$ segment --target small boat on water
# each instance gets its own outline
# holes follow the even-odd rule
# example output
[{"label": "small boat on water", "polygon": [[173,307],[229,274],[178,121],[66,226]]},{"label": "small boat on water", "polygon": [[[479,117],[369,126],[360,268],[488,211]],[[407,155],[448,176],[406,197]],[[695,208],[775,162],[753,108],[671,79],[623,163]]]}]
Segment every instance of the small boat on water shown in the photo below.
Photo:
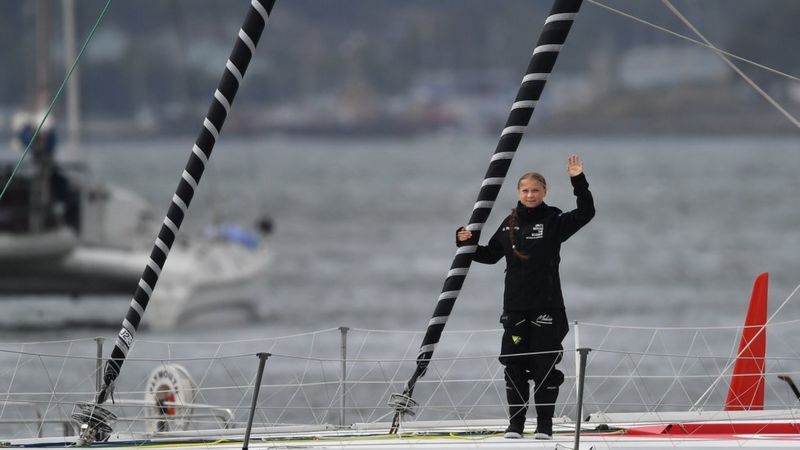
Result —
[{"label": "small boat on water", "polygon": [[[147,260],[158,223],[153,220],[152,208],[134,192],[101,181],[92,176],[84,163],[63,164],[52,160],[44,166],[34,159],[34,164],[27,165],[15,174],[0,205],[0,298],[0,302],[22,301],[29,302],[57,297],[81,299],[130,297],[141,275],[143,261]],[[155,311],[147,325],[157,329],[173,328],[185,320],[213,309],[244,308],[250,314],[256,308],[264,293],[266,272],[271,256],[266,239],[272,225],[265,220],[258,228],[226,224],[210,227],[204,233],[185,236],[172,249],[170,264],[165,270],[152,307]],[[0,182],[4,186],[12,174],[15,162],[0,164]],[[107,317],[115,323],[118,317]]]},{"label": "small boat on water", "polygon": [[[152,208],[137,193],[99,179],[76,150],[59,155],[54,120],[43,102],[49,95],[47,81],[49,2],[38,2],[36,27],[37,82],[37,113],[18,112],[12,119],[15,137],[11,145],[21,151],[0,162],[0,185],[3,189],[0,210],[0,303],[23,302],[29,304],[53,298],[99,300],[108,303],[121,298],[124,305],[134,293],[160,224],[156,220]],[[265,218],[251,227],[230,223],[214,224],[203,233],[182,236],[173,246],[170,265],[164,269],[161,284],[151,308],[153,312],[145,325],[157,329],[171,329],[191,318],[215,310],[241,309],[251,318],[264,294],[266,272],[271,254],[266,242],[272,223]],[[115,317],[90,317],[88,322],[119,320]],[[82,322],[82,316],[68,316],[66,322]],[[77,147],[77,142],[69,142],[67,147]],[[23,154],[28,157],[20,164]],[[74,37],[65,37],[67,43]]]}]

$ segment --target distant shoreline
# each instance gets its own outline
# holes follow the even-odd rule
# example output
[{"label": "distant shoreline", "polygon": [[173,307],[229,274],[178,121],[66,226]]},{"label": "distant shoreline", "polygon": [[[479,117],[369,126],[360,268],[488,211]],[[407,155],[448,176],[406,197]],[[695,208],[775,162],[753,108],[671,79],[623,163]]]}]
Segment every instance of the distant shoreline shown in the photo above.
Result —
[{"label": "distant shoreline", "polygon": [[[797,133],[784,130],[776,131],[747,131],[715,132],[659,130],[639,130],[627,132],[617,130],[595,131],[576,131],[531,129],[527,134],[523,141],[541,138],[548,140],[587,140],[591,139],[614,140],[620,139],[625,140],[651,139],[656,140],[682,138],[692,140],[712,139],[717,140],[762,139],[779,140],[798,139]],[[222,136],[223,140],[241,141],[245,140],[262,141],[272,139],[288,141],[294,140],[302,142],[410,142],[429,139],[429,140],[457,138],[486,140],[488,142],[496,142],[496,136],[487,134],[444,132],[398,136],[328,136],[315,135],[309,136],[264,132],[255,133],[241,132],[233,132]],[[149,134],[151,135],[97,136],[86,136],[83,141],[93,145],[102,144],[149,142],[173,140],[189,148],[196,137],[188,134]],[[0,154],[12,154],[11,145],[0,145]],[[0,141],[10,142],[11,135],[0,134]],[[108,150],[114,150],[111,145]]]}]

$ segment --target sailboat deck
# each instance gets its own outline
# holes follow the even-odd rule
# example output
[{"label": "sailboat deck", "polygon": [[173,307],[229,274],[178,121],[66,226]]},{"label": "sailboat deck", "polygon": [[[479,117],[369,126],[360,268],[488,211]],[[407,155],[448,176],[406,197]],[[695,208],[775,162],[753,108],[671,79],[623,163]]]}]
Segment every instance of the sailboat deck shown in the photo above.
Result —
[{"label": "sailboat deck", "polygon": [[[531,412],[522,441],[502,438],[507,422],[502,368],[494,352],[501,330],[449,331],[413,395],[419,404],[415,416],[405,415],[397,435],[388,434],[393,410],[386,404],[391,394],[402,390],[409,368],[415,364],[415,350],[422,333],[336,328],[282,337],[226,342],[137,342],[137,353],[149,357],[128,359],[125,376],[120,378],[113,401],[103,404],[118,416],[109,441],[92,445],[116,447],[241,448],[250,414],[260,352],[268,355],[253,418],[251,448],[573,448],[575,438],[576,394],[576,348],[592,348],[587,360],[580,441],[580,448],[796,448],[800,443],[800,415],[795,397],[777,375],[797,376],[794,343],[796,322],[768,324],[774,351],[765,360],[766,399],[765,410],[721,411],[728,385],[728,369],[736,354],[734,343],[742,328],[653,328],[615,327],[593,324],[574,324],[559,368],[567,375],[556,405],[555,435],[552,441],[534,440],[535,418]],[[0,384],[5,392],[0,415],[0,439],[5,445],[62,447],[73,445],[79,426],[69,419],[77,402],[86,402],[95,396],[104,340],[94,338],[70,341],[0,344]]]},{"label": "sailboat deck", "polygon": [[[428,449],[473,448],[489,449],[532,448],[567,449],[575,448],[574,424],[564,423],[556,426],[553,440],[536,440],[530,432],[521,439],[507,439],[503,437],[504,424],[499,421],[473,421],[469,423],[451,421],[410,427],[395,435],[386,434],[390,423],[372,424],[363,429],[357,424],[342,430],[332,426],[320,427],[287,426],[255,428],[249,442],[249,448],[316,449]],[[626,432],[623,428],[589,427],[581,432],[579,447],[583,449],[615,449],[702,448],[725,449],[752,448],[796,448],[800,443],[800,435],[780,433],[718,433],[683,435],[669,435]],[[156,437],[143,435],[115,436],[107,442],[92,444],[96,447],[113,448],[171,448],[175,449],[204,448],[242,448],[244,440],[244,429],[231,429],[224,432],[217,430],[205,432],[201,430],[167,433]],[[66,439],[51,438],[18,440],[4,443],[4,446],[65,448],[75,445],[75,438]]]}]

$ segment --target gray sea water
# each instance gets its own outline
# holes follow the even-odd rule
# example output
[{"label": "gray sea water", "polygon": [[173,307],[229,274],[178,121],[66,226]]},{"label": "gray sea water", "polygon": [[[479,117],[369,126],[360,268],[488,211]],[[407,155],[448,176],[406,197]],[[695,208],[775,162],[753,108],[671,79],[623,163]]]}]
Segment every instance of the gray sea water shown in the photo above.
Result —
[{"label": "gray sea water", "polygon": [[[216,314],[169,331],[142,330],[125,366],[120,396],[130,393],[139,399],[150,371],[165,359],[179,358],[205,389],[202,402],[230,405],[243,421],[256,365],[255,351],[273,351],[267,372],[269,395],[260,402],[272,421],[337,422],[340,326],[350,327],[348,379],[371,382],[348,391],[348,420],[386,420],[388,393],[400,391],[405,374],[410,375],[421,334],[384,334],[365,330],[405,330],[424,332],[455,251],[454,231],[467,220],[496,141],[490,138],[439,135],[410,140],[304,140],[285,137],[221,139],[182,230],[197,233],[214,220],[248,223],[265,214],[273,219],[276,229],[270,240],[274,255],[257,317]],[[800,299],[788,297],[800,281],[800,176],[800,141],[795,137],[714,137],[530,138],[521,145],[486,229],[493,230],[516,202],[515,181],[523,173],[533,169],[548,176],[548,203],[567,209],[575,207],[565,166],[568,154],[581,154],[597,208],[596,218],[562,247],[562,278],[568,317],[581,323],[581,345],[592,347],[588,372],[586,410],[609,410],[688,409],[736,354],[737,329],[693,331],[693,327],[741,326],[754,277],[769,271],[772,322],[800,320]],[[502,372],[496,360],[504,267],[500,265],[473,265],[446,329],[462,333],[445,334],[427,378],[414,395],[444,408],[428,408],[421,418],[461,417],[480,403],[487,417],[505,418],[502,395],[482,395],[502,392]],[[74,402],[94,395],[94,343],[81,343],[2,345],[0,387],[7,392],[44,392],[39,401],[59,404],[48,415],[67,417]],[[86,144],[83,154],[99,178],[135,190],[153,204],[159,218],[165,212],[191,147],[191,138],[158,141]],[[101,337],[113,341],[130,299],[118,298],[90,304],[63,299],[3,303],[1,341],[24,342]],[[767,402],[783,407],[795,402],[787,387],[772,376],[776,373],[800,373],[796,322],[769,330],[770,353],[781,356],[768,361]],[[64,326],[57,319],[68,314],[106,317],[106,322]],[[572,414],[574,379],[568,378],[556,414]],[[437,388],[437,380],[456,376],[472,380],[443,391]],[[707,401],[713,408],[724,402],[724,382]],[[561,369],[574,374],[574,353],[567,352]],[[325,329],[330,331],[279,341],[268,339]],[[313,385],[299,392],[291,386],[302,380]],[[216,362],[206,358],[221,354],[236,355]],[[610,324],[623,328],[593,327],[586,323]],[[67,365],[59,355],[78,357]],[[573,348],[574,331],[564,343]],[[473,358],[454,363],[453,355]],[[220,347],[213,341],[239,341]]]},{"label": "gray sea water", "polygon": [[[339,326],[379,329],[423,330],[431,314],[454,253],[454,230],[467,221],[496,140],[488,137],[436,136],[407,140],[308,140],[289,138],[232,138],[219,141],[183,229],[196,232],[215,219],[245,223],[267,214],[276,224],[270,243],[274,252],[258,320],[207,321],[200,326],[186,325],[169,337],[237,338],[286,334]],[[567,242],[562,249],[562,276],[569,319],[614,324],[696,326],[740,323],[753,278],[760,272],[770,272],[773,305],[784,300],[800,280],[800,199],[800,141],[795,137],[752,137],[649,137],[546,139],[531,137],[523,140],[486,229],[492,231],[516,202],[515,180],[527,170],[541,171],[550,181],[547,202],[566,210],[575,207],[565,167],[569,153],[581,154],[597,207],[596,219]],[[147,142],[89,143],[82,150],[96,177],[132,189],[153,204],[156,216],[163,216],[192,145],[190,137]],[[447,329],[486,329],[496,327],[501,305],[503,262],[493,266],[473,265]],[[80,308],[80,302],[47,301],[6,317],[32,317],[30,331],[18,336],[19,328],[1,333],[8,339],[112,334],[127,308],[127,298],[108,302],[109,327],[50,328],[53,310]]]}]

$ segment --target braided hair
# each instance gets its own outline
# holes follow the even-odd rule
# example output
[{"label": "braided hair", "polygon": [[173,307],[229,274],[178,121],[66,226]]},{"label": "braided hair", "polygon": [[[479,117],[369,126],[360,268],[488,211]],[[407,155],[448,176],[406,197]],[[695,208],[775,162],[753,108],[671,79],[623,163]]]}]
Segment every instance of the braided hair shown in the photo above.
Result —
[{"label": "braided hair", "polygon": [[[519,221],[517,207],[513,208],[509,217],[508,225],[510,242],[514,253],[520,260],[527,261],[530,257],[530,256],[518,250],[516,246],[515,229]],[[536,172],[529,172],[522,175],[518,181],[517,187],[519,190],[520,185],[523,180],[531,180],[538,181],[544,188],[546,191],[547,185],[544,176]]]}]

